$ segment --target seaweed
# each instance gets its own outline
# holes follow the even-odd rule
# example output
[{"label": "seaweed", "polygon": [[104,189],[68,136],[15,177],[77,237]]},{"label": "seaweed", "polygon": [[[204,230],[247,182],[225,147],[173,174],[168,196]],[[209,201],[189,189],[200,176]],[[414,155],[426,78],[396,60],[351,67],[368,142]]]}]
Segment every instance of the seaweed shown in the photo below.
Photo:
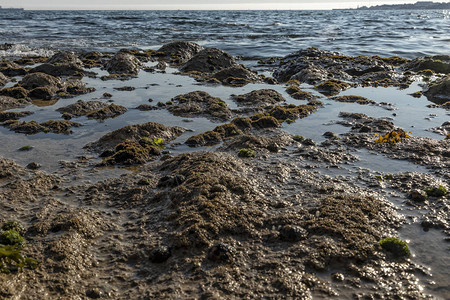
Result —
[{"label": "seaweed", "polygon": [[239,153],[238,151],[238,156],[241,157],[245,157],[247,158],[252,157],[256,157],[256,153],[253,149],[249,148],[242,148],[244,149],[240,149]]},{"label": "seaweed", "polygon": [[394,255],[396,257],[409,257],[411,254],[408,246],[406,242],[399,239],[390,237],[382,240],[379,243],[382,248],[387,251]]},{"label": "seaweed", "polygon": [[0,245],[0,273],[5,273],[9,274],[13,271],[18,271],[16,270],[22,271],[23,268],[26,267],[34,269],[38,266],[39,262],[36,260],[25,256],[21,253],[22,249],[16,245]]},{"label": "seaweed", "polygon": [[429,196],[436,197],[440,197],[445,196],[448,192],[446,188],[442,185],[440,185],[436,187],[436,186],[431,187],[424,190],[427,194]]},{"label": "seaweed", "polygon": [[375,143],[388,143],[392,145],[394,145],[400,142],[404,139],[408,138],[411,136],[408,134],[412,134],[412,131],[407,132],[401,129],[396,129],[398,130],[393,130],[383,136],[379,135],[380,134],[375,133],[375,136],[378,137],[375,141]]}]

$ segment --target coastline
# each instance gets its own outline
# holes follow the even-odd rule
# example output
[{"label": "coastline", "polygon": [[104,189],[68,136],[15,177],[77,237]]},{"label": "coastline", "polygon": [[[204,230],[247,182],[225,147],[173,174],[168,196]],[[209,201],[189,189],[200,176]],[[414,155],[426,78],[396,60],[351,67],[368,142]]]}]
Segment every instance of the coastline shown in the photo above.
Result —
[{"label": "coastline", "polygon": [[[251,70],[227,53],[217,49],[206,49],[194,43],[181,42],[166,45],[157,50],[142,51],[129,49],[114,53],[58,53],[52,57],[36,57],[3,63],[2,118],[0,133],[11,141],[0,162],[0,223],[15,219],[24,223],[25,254],[41,262],[35,270],[26,268],[22,272],[0,275],[1,296],[25,298],[45,294],[52,298],[67,297],[118,299],[261,297],[327,298],[376,296],[426,299],[445,289],[447,270],[430,270],[415,259],[414,252],[443,250],[449,231],[449,221],[443,210],[448,205],[449,195],[438,195],[433,188],[448,188],[448,124],[443,123],[433,132],[427,132],[424,111],[431,111],[438,121],[448,116],[449,56],[408,59],[398,57],[354,57],[315,48],[304,49],[285,57],[260,59]],[[398,236],[398,228],[417,228],[437,232],[442,239],[434,249],[415,248],[417,236],[408,241],[413,257],[404,257],[381,246],[382,239]],[[375,133],[383,137],[396,129],[399,139],[376,142]],[[413,132],[396,124],[410,121],[415,115]],[[338,110],[338,119],[323,119],[331,108]],[[406,101],[418,101],[421,112],[415,112]],[[16,151],[29,142],[32,149]],[[420,92],[418,83],[428,85]],[[414,90],[418,99],[408,96]],[[292,134],[298,128],[302,134]]]}]

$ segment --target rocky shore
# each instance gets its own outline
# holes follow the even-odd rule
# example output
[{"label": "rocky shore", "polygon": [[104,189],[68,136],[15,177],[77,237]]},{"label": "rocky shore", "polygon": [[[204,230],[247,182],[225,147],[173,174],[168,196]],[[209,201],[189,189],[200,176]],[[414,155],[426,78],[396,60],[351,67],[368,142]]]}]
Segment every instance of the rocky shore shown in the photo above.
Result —
[{"label": "rocky shore", "polygon": [[[81,145],[84,155],[73,157],[68,153],[55,170],[39,170],[44,161],[33,155],[33,145],[21,147],[19,152],[28,151],[33,159],[33,163],[21,165],[11,156],[0,158],[0,299],[243,299],[265,298],[320,299],[439,299],[449,292],[445,270],[431,269],[416,259],[415,253],[427,250],[412,247],[414,240],[403,241],[397,232],[406,226],[420,226],[424,231],[437,230],[444,238],[435,242],[445,246],[449,239],[450,127],[447,121],[432,129],[436,138],[417,136],[395,125],[395,119],[362,113],[357,109],[371,107],[395,114],[396,108],[390,101],[375,101],[365,95],[345,94],[359,89],[392,88],[402,91],[420,82],[423,89],[414,96],[428,99],[430,108],[448,113],[450,106],[450,56],[421,57],[411,60],[395,57],[353,57],[314,48],[305,49],[284,57],[273,57],[246,64],[220,49],[206,48],[191,42],[173,42],[153,51],[125,49],[117,53],[58,53],[52,57],[19,58],[0,61],[0,125],[5,136],[45,138],[46,134],[67,139],[78,132],[88,132],[100,124],[116,126],[108,132]],[[330,105],[351,105],[353,111],[339,110],[339,120],[325,120],[346,129],[343,134],[325,130],[321,141],[289,133],[289,125],[313,119]],[[142,88],[141,76],[163,76],[167,74],[180,79],[166,88],[191,82],[187,91],[157,102],[147,97],[144,103],[133,102],[131,94],[139,96],[157,84]],[[176,117],[178,121],[158,122],[152,119],[136,124],[132,117],[147,113]],[[384,172],[360,166],[372,159],[382,159]],[[235,91],[229,98],[217,97],[214,91],[223,87]],[[188,126],[199,120],[210,126],[199,132]],[[389,164],[402,163],[406,168],[394,171]],[[45,113],[33,108],[43,104],[52,111]],[[103,88],[113,82],[114,88]]]}]

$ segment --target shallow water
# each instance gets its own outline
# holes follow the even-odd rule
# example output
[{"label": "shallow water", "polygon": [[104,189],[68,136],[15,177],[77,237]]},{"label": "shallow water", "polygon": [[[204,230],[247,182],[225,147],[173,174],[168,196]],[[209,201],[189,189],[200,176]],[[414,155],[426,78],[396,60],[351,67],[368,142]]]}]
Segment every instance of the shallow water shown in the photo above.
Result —
[{"label": "shallow water", "polygon": [[176,40],[191,40],[206,46],[219,48],[237,56],[252,57],[284,56],[299,49],[313,46],[323,49],[340,52],[350,55],[374,55],[387,56],[398,55],[409,58],[425,55],[448,54],[450,23],[450,12],[439,10],[413,11],[369,11],[342,10],[338,11],[0,11],[0,31],[2,42],[16,44],[13,48],[0,51],[0,56],[15,54],[44,54],[53,49],[115,51],[121,48],[157,48],[163,44]]}]

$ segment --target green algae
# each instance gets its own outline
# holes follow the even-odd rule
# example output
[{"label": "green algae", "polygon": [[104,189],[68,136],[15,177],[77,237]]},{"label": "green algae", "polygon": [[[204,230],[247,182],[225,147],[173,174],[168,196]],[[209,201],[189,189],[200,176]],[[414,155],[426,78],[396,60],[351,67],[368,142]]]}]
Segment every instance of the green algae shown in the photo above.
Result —
[{"label": "green algae", "polygon": [[390,237],[382,240],[379,243],[382,248],[392,254],[396,257],[403,258],[410,257],[411,254],[408,246],[406,242],[401,240],[397,238]]}]

